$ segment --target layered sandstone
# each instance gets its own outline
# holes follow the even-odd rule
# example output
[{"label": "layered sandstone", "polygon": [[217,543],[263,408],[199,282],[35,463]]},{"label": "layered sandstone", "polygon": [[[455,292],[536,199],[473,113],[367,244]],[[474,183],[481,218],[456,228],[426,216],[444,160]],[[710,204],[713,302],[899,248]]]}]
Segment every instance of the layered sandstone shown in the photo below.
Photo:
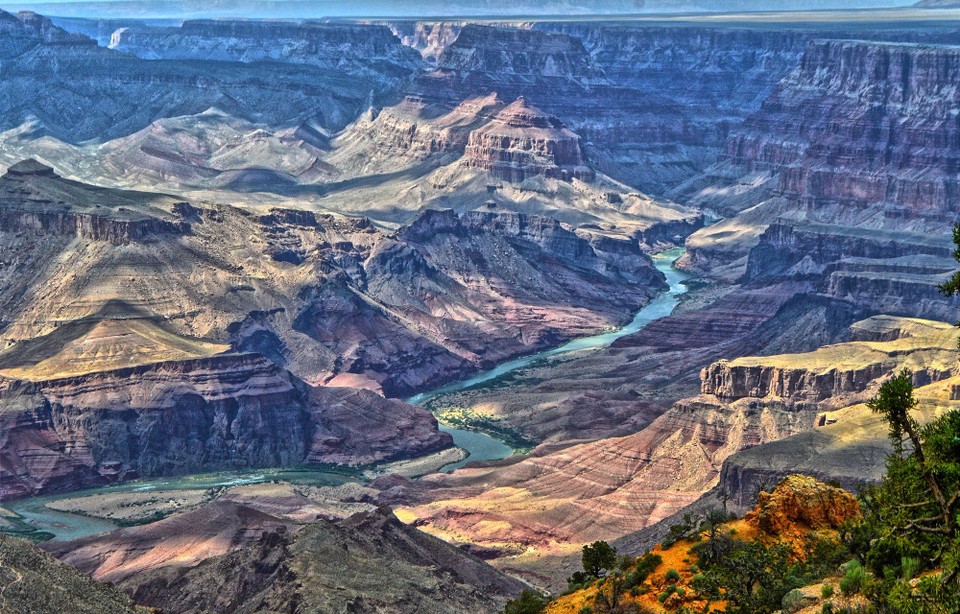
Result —
[{"label": "layered sandstone", "polygon": [[758,244],[749,251],[743,281],[756,285],[791,279],[814,280],[819,292],[882,313],[940,319],[952,319],[956,310],[956,302],[943,295],[939,288],[947,279],[955,267],[949,235],[818,224],[799,224],[780,221],[773,224],[760,236]]},{"label": "layered sandstone", "polygon": [[3,206],[0,212],[0,232],[66,236],[121,245],[149,240],[157,235],[181,235],[190,232],[190,223],[157,209],[137,212],[121,206],[138,200],[151,199],[149,195],[107,191],[59,178],[52,168],[31,158],[10,166],[2,179],[4,192],[0,197]]},{"label": "layered sandstone", "polygon": [[579,179],[589,181],[593,179],[593,171],[588,167],[579,137],[564,126],[559,119],[547,115],[532,107],[521,97],[498,113],[487,125],[470,133],[463,161],[466,166],[487,169],[493,177],[514,182],[521,182],[530,176],[539,175],[560,179]]},{"label": "layered sandstone", "polygon": [[914,378],[920,384],[947,378],[955,369],[952,342],[956,334],[951,325],[939,322],[880,317],[864,322],[853,330],[887,328],[892,338],[881,341],[859,340],[823,347],[811,353],[803,354],[742,358],[714,363],[701,373],[701,392],[727,400],[774,397],[793,402],[815,403],[863,392],[884,374],[889,373],[897,366],[909,368],[914,371]]},{"label": "layered sandstone", "polygon": [[371,392],[346,389],[312,389],[260,356],[227,354],[208,358],[162,362],[54,379],[4,379],[0,464],[5,468],[0,490],[5,499],[80,488],[139,477],[173,475],[225,468],[292,466],[307,463],[337,463],[360,464],[431,452],[450,445],[449,437],[436,431],[436,421],[427,413],[397,401],[388,401]]},{"label": "layered sandstone", "polygon": [[[867,484],[879,481],[885,473],[887,456],[892,452],[887,423],[865,405],[859,404],[824,414],[818,428],[739,452],[725,460],[715,492],[724,494],[735,508],[744,509],[751,505],[758,490],[779,480],[790,473],[799,472],[838,483],[855,492]],[[914,391],[919,403],[913,415],[921,424],[960,407],[957,375],[918,387]]]},{"label": "layered sandstone", "polygon": [[[951,194],[958,189],[956,176],[960,154],[953,145],[951,113],[960,103],[951,85],[960,66],[958,51],[953,47],[836,41],[810,43],[798,68],[745,124],[744,130],[730,140],[726,155],[754,170],[772,170],[780,175],[776,192],[801,203],[866,207],[881,204],[889,216],[908,211],[919,217],[934,217],[955,211]],[[827,67],[840,66],[840,70],[823,71]]]},{"label": "layered sandstone", "polygon": [[[684,198],[732,217],[693,236],[691,264],[702,270],[737,261],[728,277],[735,278],[747,266],[746,253],[759,242],[766,227],[781,217],[788,225],[817,224],[912,233],[897,240],[901,252],[929,253],[929,241],[919,235],[948,235],[955,217],[959,151],[955,144],[953,118],[960,103],[952,84],[959,57],[954,46],[933,43],[942,41],[933,31],[930,41],[897,43],[861,40],[822,40],[809,42],[797,67],[727,141],[725,157],[708,173],[709,177],[684,193]],[[916,301],[905,300],[901,307],[909,308],[913,301],[926,310],[892,312],[943,318],[946,313],[931,305],[933,283],[923,282],[926,288],[910,287],[905,275],[898,276],[882,263],[870,263],[874,270],[861,274],[839,271],[829,291],[883,304],[883,293],[916,294]],[[817,252],[837,252],[846,242],[841,232],[822,232]],[[852,232],[849,240],[859,248],[869,249],[869,233]],[[810,276],[826,273],[799,261]],[[903,245],[911,241],[919,245],[911,251]],[[911,272],[926,274],[922,266]],[[772,265],[786,260],[775,256]],[[894,33],[889,40],[904,40]]]}]

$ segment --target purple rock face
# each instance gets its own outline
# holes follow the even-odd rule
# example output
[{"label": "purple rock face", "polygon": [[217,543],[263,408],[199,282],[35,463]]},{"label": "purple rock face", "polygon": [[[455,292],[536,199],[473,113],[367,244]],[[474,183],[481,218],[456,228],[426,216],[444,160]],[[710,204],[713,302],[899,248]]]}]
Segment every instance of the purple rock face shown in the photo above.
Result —
[{"label": "purple rock face", "polygon": [[950,218],[956,213],[960,186],[957,176],[960,165],[960,134],[955,117],[960,108],[960,100],[952,84],[960,71],[960,52],[951,47],[856,42],[826,41],[810,43],[797,69],[779,85],[777,90],[729,141],[726,153],[733,161],[753,170],[766,170],[779,174],[776,193],[796,202],[813,206],[837,204],[846,207],[882,206],[893,217],[908,209],[909,215]]}]

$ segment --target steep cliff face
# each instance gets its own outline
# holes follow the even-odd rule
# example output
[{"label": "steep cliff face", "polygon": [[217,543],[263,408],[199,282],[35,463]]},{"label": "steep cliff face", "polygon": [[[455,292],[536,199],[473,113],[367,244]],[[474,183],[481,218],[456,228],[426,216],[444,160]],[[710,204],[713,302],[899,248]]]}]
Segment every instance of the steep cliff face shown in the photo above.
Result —
[{"label": "steep cliff face", "polygon": [[[683,197],[731,218],[693,236],[691,263],[706,271],[722,261],[738,263],[728,277],[736,277],[747,263],[744,258],[770,223],[779,218],[795,224],[809,223],[948,236],[954,219],[960,155],[955,117],[960,105],[953,84],[960,56],[955,47],[946,45],[824,40],[809,43],[799,64],[750,118],[729,136],[724,159],[706,174],[711,178],[690,187]],[[895,290],[900,283],[879,263],[875,274],[837,278],[834,291],[854,294]],[[839,251],[825,245],[831,239],[843,241],[843,232],[821,233],[821,251]],[[914,298],[926,306],[932,297],[922,288]],[[921,315],[945,318],[944,311],[926,310]],[[927,253],[922,237],[914,253]],[[863,248],[863,241],[851,234],[850,239]]]},{"label": "steep cliff face", "polygon": [[[916,384],[947,383],[957,372],[954,328],[947,323],[878,316],[855,324],[847,334],[855,340],[828,346],[803,354],[758,356],[715,363],[701,373],[702,394],[680,400],[632,434],[588,443],[543,445],[525,459],[498,467],[469,467],[448,476],[430,476],[406,491],[401,517],[449,539],[466,539],[489,547],[500,564],[536,576],[537,568],[523,555],[532,551],[564,554],[591,540],[615,538],[651,525],[683,509],[720,482],[723,464],[739,452],[804,437],[868,398],[888,375],[904,367],[914,370]],[[729,474],[731,488],[739,475],[752,487],[761,482],[763,454],[756,454],[748,471]],[[870,460],[882,471],[883,453],[858,460],[857,470],[868,476]],[[819,449],[801,447],[792,459],[816,458]],[[795,468],[789,455],[776,455],[777,467]],[[397,497],[400,489],[384,482],[384,498]],[[737,487],[736,505],[756,491]],[[551,388],[570,388],[565,382],[550,380]],[[758,339],[766,334],[761,328],[750,336]],[[661,362],[677,355],[657,354]],[[535,403],[538,397],[527,397],[522,402]],[[639,351],[657,352],[648,344]],[[594,397],[578,404],[598,403]],[[856,450],[844,459],[859,456]],[[799,311],[810,314],[809,305]],[[609,388],[613,378],[603,380]],[[641,371],[649,379],[652,371]],[[788,315],[781,322],[794,320]]]},{"label": "steep cliff face", "polygon": [[487,169],[492,177],[520,183],[530,176],[540,175],[560,179],[579,179],[589,181],[594,178],[594,173],[587,165],[580,137],[565,127],[559,119],[546,115],[528,104],[522,96],[495,115],[487,125],[470,133],[463,160],[465,166]]},{"label": "steep cliff face", "polygon": [[[183,235],[190,231],[190,223],[161,211],[137,212],[118,206],[128,200],[122,192],[111,195],[101,190],[59,178],[52,168],[31,159],[10,166],[3,178],[4,192],[0,199],[4,206],[0,214],[0,232],[73,237],[121,245],[149,240],[159,235]],[[110,204],[116,207],[104,209],[102,204]],[[106,194],[106,200],[97,203]]]},{"label": "steep cliff face", "polygon": [[730,140],[726,155],[752,170],[772,170],[780,175],[775,192],[799,203],[832,204],[862,208],[879,205],[893,217],[906,213],[921,217],[950,216],[955,210],[960,152],[956,145],[958,128],[952,118],[960,106],[960,101],[952,85],[960,68],[960,53],[953,47],[840,41],[811,42],[798,67]]},{"label": "steep cliff face", "polygon": [[770,225],[759,238],[759,243],[749,251],[743,281],[756,285],[780,282],[784,280],[814,280],[818,292],[882,313],[941,319],[951,319],[956,310],[956,301],[943,296],[938,287],[949,277],[955,266],[948,234],[927,234],[897,230],[864,229],[834,225],[789,223],[781,221]]},{"label": "steep cliff face", "polygon": [[212,20],[185,21],[180,28],[132,27],[118,29],[112,36],[110,47],[146,59],[178,59],[253,62],[265,61],[312,65],[327,69],[348,70],[353,73],[392,78],[410,74],[419,67],[420,59],[414,51],[400,42],[387,27],[378,25]]},{"label": "steep cliff face", "polygon": [[502,28],[469,24],[461,30],[454,43],[445,49],[438,62],[440,69],[471,73],[506,74],[524,77],[557,77],[569,80],[595,79],[599,74],[590,57],[579,39],[571,36],[514,28]]},{"label": "steep cliff face", "polygon": [[[603,171],[655,193],[665,193],[713,163],[724,147],[729,130],[758,108],[780,80],[794,68],[811,33],[802,30],[750,29],[714,27],[663,27],[573,23],[547,23],[534,27],[560,31],[581,38],[594,63],[618,89],[602,93],[610,107],[630,108],[628,113],[608,114],[604,122],[588,116],[575,119],[564,117],[572,127],[596,148],[591,153]],[[644,107],[634,106],[632,97],[643,99]]]},{"label": "steep cliff face", "polygon": [[[738,452],[725,461],[714,493],[724,493],[734,507],[741,509],[749,507],[760,487],[774,483],[787,474],[798,472],[839,483],[855,492],[867,484],[879,481],[885,472],[887,456],[892,452],[888,423],[866,406],[858,404],[825,414],[823,426],[776,441]],[[912,416],[924,424],[945,412],[960,409],[960,397],[957,393],[959,377],[952,377],[918,386],[914,391],[919,404]]]},{"label": "steep cliff face", "polygon": [[7,57],[12,57],[40,44],[85,47],[95,46],[96,42],[82,35],[69,33],[53,24],[50,19],[29,11],[18,12],[16,15],[0,11],[0,34],[4,40],[0,47],[0,53]]},{"label": "steep cliff face", "polygon": [[940,322],[879,316],[856,324],[851,330],[855,340],[845,343],[825,346],[811,353],[762,357],[746,357],[715,363],[701,372],[701,393],[729,401],[747,398],[778,398],[793,403],[817,403],[828,400],[839,404],[843,398],[863,393],[897,365],[910,367],[914,372],[915,381],[923,384],[951,377],[955,367],[950,359],[950,341],[954,333],[949,325]]},{"label": "steep cliff face", "polygon": [[449,437],[436,431],[436,421],[423,411],[369,392],[344,389],[312,389],[260,356],[230,354],[208,358],[159,363],[43,381],[4,379],[0,464],[4,469],[0,492],[5,499],[80,488],[138,477],[181,474],[223,468],[287,466],[305,463],[365,463],[434,451],[449,445]]}]

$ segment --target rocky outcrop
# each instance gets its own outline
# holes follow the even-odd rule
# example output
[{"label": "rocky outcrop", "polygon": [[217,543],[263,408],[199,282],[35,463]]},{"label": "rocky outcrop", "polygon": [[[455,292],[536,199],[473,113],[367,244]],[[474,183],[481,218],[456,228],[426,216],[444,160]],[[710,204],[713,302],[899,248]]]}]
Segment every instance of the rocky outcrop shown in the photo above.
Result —
[{"label": "rocky outcrop", "polygon": [[210,358],[152,364],[67,378],[36,381],[3,379],[0,419],[0,465],[4,468],[0,489],[4,499],[74,489],[140,477],[172,475],[224,468],[288,466],[305,463],[365,463],[435,451],[449,445],[449,436],[437,432],[435,420],[424,411],[362,390],[310,388],[264,358],[254,355],[224,355]]},{"label": "rocky outcrop", "polygon": [[845,393],[861,391],[887,371],[883,363],[876,363],[847,371],[830,370],[824,373],[813,373],[807,369],[787,369],[762,365],[732,365],[728,362],[722,361],[712,365],[703,371],[701,388],[702,394],[711,394],[726,400],[733,400],[748,397],[761,398],[771,396],[794,400],[817,402]]},{"label": "rocky outcrop", "polygon": [[388,25],[404,44],[413,48],[420,52],[424,60],[434,64],[446,48],[456,40],[464,24],[455,22],[419,22],[406,21],[392,23]]},{"label": "rocky outcrop", "polygon": [[30,11],[22,11],[14,15],[0,10],[0,33],[3,37],[3,42],[0,46],[0,53],[13,55],[16,51],[23,52],[25,46],[32,46],[39,43],[45,44],[82,47],[87,46],[95,46],[97,42],[85,36],[77,34],[72,34],[54,25],[50,19]]},{"label": "rocky outcrop", "polygon": [[547,115],[530,106],[522,96],[495,115],[487,125],[470,133],[463,160],[465,166],[487,169],[492,177],[519,183],[531,176],[541,175],[552,178],[569,180],[574,178],[591,182],[595,174],[587,165],[580,138],[565,127],[559,119]]},{"label": "rocky outcrop", "polygon": [[757,506],[744,518],[747,522],[772,535],[778,535],[799,525],[812,530],[837,529],[846,522],[860,517],[861,513],[857,499],[848,491],[822,483],[813,478],[800,475],[792,475],[783,479],[772,492],[760,492]]},{"label": "rocky outcrop", "polygon": [[[826,346],[805,354],[742,358],[714,363],[701,372],[701,392],[728,401],[747,398],[761,399],[771,397],[799,403],[814,403],[864,392],[883,376],[893,371],[898,363],[915,369],[914,380],[920,385],[950,377],[955,367],[949,359],[952,330],[946,323],[879,316],[851,326],[855,339],[846,343]],[[866,335],[870,340],[857,340]],[[881,336],[885,341],[872,340]]]},{"label": "rocky outcrop", "polygon": [[10,166],[0,182],[0,232],[66,236],[121,245],[149,240],[159,235],[182,235],[190,232],[190,224],[185,221],[137,212],[118,206],[125,201],[122,193],[107,195],[106,200],[101,199],[106,193],[91,187],[61,179],[52,168],[31,158]]},{"label": "rocky outcrop", "polygon": [[[797,472],[816,477],[821,480],[835,482],[854,492],[880,480],[885,473],[888,456],[892,451],[888,425],[883,418],[864,405],[855,405],[823,415],[816,428],[736,453],[725,460],[714,495],[722,492],[736,510],[746,510],[754,503],[757,492],[767,489],[785,476]],[[960,405],[956,394],[958,378],[954,376],[917,387],[914,394],[920,403],[912,415],[921,423],[925,423],[948,411],[956,411]]]}]

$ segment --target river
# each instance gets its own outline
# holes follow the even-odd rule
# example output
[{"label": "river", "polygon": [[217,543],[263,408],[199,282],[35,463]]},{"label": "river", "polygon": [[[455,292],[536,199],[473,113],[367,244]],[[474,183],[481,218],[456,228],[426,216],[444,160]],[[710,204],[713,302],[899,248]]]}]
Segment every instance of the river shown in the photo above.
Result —
[{"label": "river", "polygon": [[[458,382],[452,383],[407,399],[410,404],[421,405],[436,397],[469,389],[491,381],[542,360],[567,353],[593,351],[608,347],[619,338],[638,332],[654,321],[670,315],[679,303],[681,295],[687,292],[685,282],[692,277],[676,268],[674,264],[684,253],[683,248],[675,248],[654,256],[655,266],[665,275],[669,289],[637,312],[631,322],[619,329],[590,337],[577,338],[563,345],[535,354],[505,362],[492,369]],[[453,428],[441,424],[441,430],[452,434],[455,445],[467,451],[468,456],[459,462],[445,466],[442,471],[448,472],[464,466],[467,462],[500,460],[511,455],[514,450],[501,441],[485,433]]]},{"label": "river", "polygon": [[[273,469],[229,471],[131,482],[118,485],[20,500],[4,505],[37,530],[51,533],[54,540],[69,540],[107,532],[117,528],[116,524],[107,520],[52,510],[45,505],[54,500],[119,491],[197,489],[276,480],[322,485],[335,485],[360,479],[359,473],[333,468],[303,468],[299,469]],[[619,329],[594,336],[575,339],[559,347],[503,363],[488,371],[410,398],[408,402],[420,405],[435,397],[480,385],[544,359],[572,352],[594,351],[607,347],[619,338],[637,332],[653,321],[671,314],[686,289],[684,282],[691,277],[672,266],[684,251],[677,248],[654,257],[656,267],[665,274],[670,288],[637,313],[629,324]],[[485,433],[441,426],[441,430],[451,434],[457,446],[467,451],[468,456],[461,461],[443,467],[442,471],[452,471],[472,461],[500,460],[513,454],[514,450],[501,441]]]}]

